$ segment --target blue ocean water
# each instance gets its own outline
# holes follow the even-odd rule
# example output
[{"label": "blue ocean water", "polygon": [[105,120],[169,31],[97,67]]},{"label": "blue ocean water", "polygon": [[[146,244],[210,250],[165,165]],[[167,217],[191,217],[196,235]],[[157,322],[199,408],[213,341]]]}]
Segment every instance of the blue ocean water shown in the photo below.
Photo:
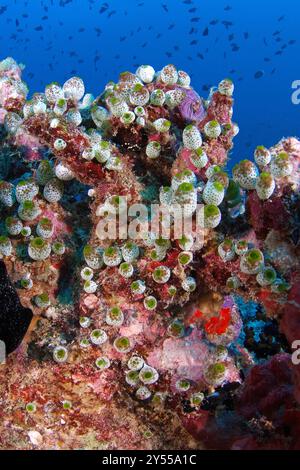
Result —
[{"label": "blue ocean water", "polygon": [[96,95],[100,93],[108,80],[117,80],[119,72],[126,70],[135,71],[138,65],[149,63],[157,70],[169,62],[191,74],[193,87],[206,99],[210,88],[226,77],[232,78],[236,84],[234,119],[240,126],[240,133],[235,140],[235,147],[231,157],[231,163],[242,158],[251,158],[256,145],[270,146],[284,136],[300,135],[299,128],[300,107],[292,103],[292,82],[300,79],[299,58],[300,54],[299,13],[299,0],[107,0],[0,0],[0,27],[1,57],[11,56],[26,65],[24,77],[30,88],[31,93],[43,90],[46,84],[56,80],[61,83],[74,74],[83,78],[87,91]]}]

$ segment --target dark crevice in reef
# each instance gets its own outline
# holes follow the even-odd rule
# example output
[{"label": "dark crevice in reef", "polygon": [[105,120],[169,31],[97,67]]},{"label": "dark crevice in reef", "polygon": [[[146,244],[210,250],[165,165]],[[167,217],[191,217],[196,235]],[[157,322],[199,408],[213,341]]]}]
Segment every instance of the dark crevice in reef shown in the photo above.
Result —
[{"label": "dark crevice in reef", "polygon": [[69,213],[69,218],[66,219],[66,223],[72,227],[72,237],[68,242],[71,246],[71,253],[67,255],[61,268],[58,284],[58,299],[63,304],[75,303],[78,301],[80,289],[75,287],[78,283],[77,274],[77,270],[82,261],[82,249],[89,240],[92,224],[90,216],[89,199],[87,194],[89,187],[76,180],[74,180],[65,185],[65,190],[64,195],[60,203],[63,208]]},{"label": "dark crevice in reef", "polygon": [[30,309],[24,308],[21,304],[17,293],[9,279],[5,265],[2,260],[0,263],[0,307],[1,305],[0,314],[0,338],[5,344],[6,350],[6,354],[13,352],[20,344],[28,329],[33,315]]},{"label": "dark crevice in reef", "polygon": [[[240,238],[247,235],[251,229],[251,225],[248,222],[245,215],[241,215],[236,218],[231,218],[226,214],[223,218],[218,228],[218,232],[226,234],[226,237],[238,237]],[[224,203],[221,208],[225,207]]]},{"label": "dark crevice in reef", "polygon": [[27,352],[28,358],[38,361],[40,363],[52,360],[52,356],[51,352],[50,352],[47,344],[41,346],[38,342],[34,341],[30,341],[28,344]]},{"label": "dark crevice in reef", "polygon": [[206,396],[201,406],[202,410],[214,411],[218,408],[222,407],[227,410],[231,411],[235,410],[238,391],[241,386],[240,382],[232,382],[226,384],[221,387],[216,388],[216,391],[212,394]]},{"label": "dark crevice in reef", "polygon": [[291,349],[285,336],[280,333],[278,321],[274,320],[270,320],[266,318],[260,318],[257,315],[257,320],[265,321],[265,325],[261,329],[257,339],[255,333],[255,328],[246,324],[244,328],[245,334],[245,345],[250,352],[255,353],[256,359],[266,359],[282,352],[291,353]]},{"label": "dark crevice in reef", "polygon": [[5,135],[5,131],[3,130],[3,126],[0,125],[0,142],[1,146],[0,161],[0,180],[5,180],[8,176],[13,180],[21,177],[29,169],[22,160],[23,152],[22,147],[17,147],[6,142],[4,142]]}]

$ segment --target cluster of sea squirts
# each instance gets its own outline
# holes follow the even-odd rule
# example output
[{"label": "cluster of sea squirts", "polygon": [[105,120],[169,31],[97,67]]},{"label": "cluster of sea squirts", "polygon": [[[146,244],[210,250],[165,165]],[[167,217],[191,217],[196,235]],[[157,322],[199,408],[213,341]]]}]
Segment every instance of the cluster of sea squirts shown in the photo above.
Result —
[{"label": "cluster of sea squirts", "polygon": [[[288,206],[299,188],[298,155],[293,149],[297,142],[283,141],[271,149],[256,147],[253,160],[243,160],[235,165],[231,176],[225,167],[239,126],[232,122],[234,83],[226,78],[203,100],[191,86],[189,74],[169,64],[157,73],[150,65],[141,65],[135,73],[123,72],[117,83],[109,82],[98,98],[86,93],[83,80],[73,76],[62,85],[50,83],[42,93],[36,93],[27,101],[28,89],[21,79],[21,68],[10,57],[0,63],[0,116],[4,132],[1,147],[18,149],[24,170],[21,175],[14,169],[0,182],[1,222],[0,252],[21,298],[39,316],[50,316],[54,309],[59,312],[60,302],[57,292],[60,273],[74,248],[72,241],[72,225],[66,202],[76,204],[76,184],[83,184],[85,203],[91,212],[76,213],[76,224],[86,219],[90,220],[77,269],[75,288],[79,290],[76,307],[80,313],[78,320],[78,336],[69,343],[49,340],[48,346],[54,361],[66,364],[73,359],[70,351],[96,349],[99,353],[93,365],[102,372],[121,365],[124,383],[138,400],[163,403],[169,395],[188,400],[192,409],[198,409],[215,390],[230,382],[241,383],[244,372],[256,361],[255,351],[248,351],[239,299],[259,301],[261,292],[267,292],[283,303],[290,289],[291,273],[283,269],[251,226],[247,202],[250,194],[262,207],[281,197]],[[138,240],[103,240],[98,237],[97,228],[100,212],[122,212],[125,200],[129,203],[158,202],[166,208],[178,203],[189,216],[194,216],[198,204],[204,204],[203,246],[197,247],[193,234],[187,234],[180,239],[160,237],[152,233]],[[170,348],[180,348],[184,359],[190,355],[197,369],[168,360],[167,341]],[[210,269],[211,258],[217,271]],[[217,296],[216,307],[210,300]]]}]

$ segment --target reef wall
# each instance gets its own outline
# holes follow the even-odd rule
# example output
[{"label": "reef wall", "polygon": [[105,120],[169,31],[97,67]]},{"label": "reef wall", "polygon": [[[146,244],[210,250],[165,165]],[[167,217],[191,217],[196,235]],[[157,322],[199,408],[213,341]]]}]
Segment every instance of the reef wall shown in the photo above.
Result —
[{"label": "reef wall", "polygon": [[[189,75],[169,64],[157,73],[151,66],[141,66],[135,73],[123,72],[118,83],[109,82],[98,98],[86,93],[83,80],[74,76],[62,86],[54,82],[27,101],[28,90],[21,77],[21,68],[9,57],[0,63],[0,121],[1,125],[0,174],[1,231],[0,252],[10,280],[1,261],[1,300],[11,314],[1,313],[0,338],[9,344],[7,362],[1,366],[1,448],[44,449],[191,449],[195,448],[232,449],[300,449],[300,365],[294,364],[291,357],[293,341],[300,340],[299,257],[300,210],[299,187],[300,140],[287,137],[270,149],[258,145],[253,160],[242,160],[234,166],[231,176],[225,168],[239,127],[232,121],[234,84],[226,78],[204,99],[191,87]],[[119,230],[126,207],[138,204],[148,208],[153,203],[159,203],[166,215],[157,217],[157,226],[162,230],[167,219],[171,221],[169,238],[148,231],[148,217],[137,218],[144,236],[135,239],[100,237],[99,220],[117,214]],[[175,204],[193,221],[192,232],[176,238],[174,216],[166,217]],[[194,225],[198,206],[202,213],[201,225]],[[135,219],[130,213],[125,228]]]}]

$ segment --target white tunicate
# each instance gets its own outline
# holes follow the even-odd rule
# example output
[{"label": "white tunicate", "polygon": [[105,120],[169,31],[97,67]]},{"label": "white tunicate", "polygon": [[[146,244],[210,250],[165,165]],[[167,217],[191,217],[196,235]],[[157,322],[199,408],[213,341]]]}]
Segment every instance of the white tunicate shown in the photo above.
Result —
[{"label": "white tunicate", "polygon": [[127,365],[130,370],[138,371],[139,370],[144,366],[144,362],[143,358],[142,358],[138,356],[132,356],[128,361]]},{"label": "white tunicate", "polygon": [[54,129],[58,127],[60,122],[58,118],[53,118],[50,122],[50,128],[53,128]]},{"label": "white tunicate", "polygon": [[41,114],[45,114],[47,110],[47,106],[44,102],[40,101],[37,102],[32,105],[33,111],[36,116],[37,115]]},{"label": "white tunicate", "polygon": [[190,76],[185,72],[181,70],[179,70],[178,73],[178,80],[177,82],[180,86],[188,88],[190,86],[191,80]]},{"label": "white tunicate", "polygon": [[56,83],[52,83],[46,87],[45,92],[46,97],[47,101],[51,104],[53,104],[63,97],[64,96],[62,88]]},{"label": "white tunicate", "polygon": [[69,98],[78,101],[84,96],[85,91],[85,87],[83,82],[81,78],[77,77],[72,77],[64,83],[63,88],[64,94],[66,98]]},{"label": "white tunicate", "polygon": [[182,135],[183,139],[183,143],[186,148],[192,150],[197,150],[202,144],[202,139],[201,134],[199,130],[196,126],[192,125],[188,125],[184,130]]},{"label": "white tunicate", "polygon": [[174,65],[170,64],[169,64],[162,69],[160,73],[160,78],[162,82],[168,85],[173,85],[177,82],[178,78],[178,73]]},{"label": "white tunicate", "polygon": [[33,113],[33,107],[31,102],[28,102],[24,104],[23,109],[23,115],[25,119],[26,119],[32,115]]},{"label": "white tunicate", "polygon": [[172,109],[180,105],[180,104],[184,99],[186,95],[186,94],[183,90],[177,89],[173,90],[170,90],[166,92],[165,97],[165,101],[167,106]]},{"label": "white tunicate", "polygon": [[55,150],[60,151],[64,150],[65,149],[67,145],[65,141],[64,140],[59,138],[55,140],[54,145]]},{"label": "white tunicate", "polygon": [[104,121],[108,119],[108,112],[105,108],[98,106],[99,107],[96,106],[92,108],[91,112],[91,116],[94,122],[97,127],[101,127],[104,122]]},{"label": "white tunicate", "polygon": [[56,178],[52,178],[51,180],[47,182],[44,188],[43,194],[45,199],[49,202],[53,203],[54,202],[58,202],[61,198],[63,194],[63,189],[64,189],[62,181]]},{"label": "white tunicate", "polygon": [[79,126],[82,122],[82,118],[80,113],[77,109],[73,108],[75,109],[71,109],[66,113],[65,117],[67,121],[75,125],[75,126]]},{"label": "white tunicate", "polygon": [[142,386],[143,387],[138,388],[137,392],[136,390],[136,395],[138,399],[143,400],[148,400],[146,399],[150,398],[151,394],[150,390],[146,387]]},{"label": "white tunicate", "polygon": [[94,159],[95,155],[95,150],[92,148],[86,148],[88,149],[84,149],[82,153],[82,158],[84,158],[86,160],[90,161]]},{"label": "white tunicate", "polygon": [[79,104],[79,109],[84,110],[89,109],[92,104],[94,100],[94,96],[91,94],[85,94],[82,100]]},{"label": "white tunicate", "polygon": [[153,67],[149,65],[142,65],[137,69],[136,74],[139,79],[145,83],[151,83],[153,80],[155,75],[155,71]]},{"label": "white tunicate", "polygon": [[84,284],[84,291],[89,294],[95,293],[97,289],[98,286],[97,283],[91,280],[86,280]]},{"label": "white tunicate", "polygon": [[91,332],[90,337],[91,342],[96,345],[100,345],[106,342],[108,338],[106,333],[104,330],[100,329],[96,329]]},{"label": "white tunicate", "polygon": [[55,168],[55,174],[57,178],[63,181],[69,181],[73,179],[74,177],[74,173],[67,167],[61,163],[59,163]]}]

